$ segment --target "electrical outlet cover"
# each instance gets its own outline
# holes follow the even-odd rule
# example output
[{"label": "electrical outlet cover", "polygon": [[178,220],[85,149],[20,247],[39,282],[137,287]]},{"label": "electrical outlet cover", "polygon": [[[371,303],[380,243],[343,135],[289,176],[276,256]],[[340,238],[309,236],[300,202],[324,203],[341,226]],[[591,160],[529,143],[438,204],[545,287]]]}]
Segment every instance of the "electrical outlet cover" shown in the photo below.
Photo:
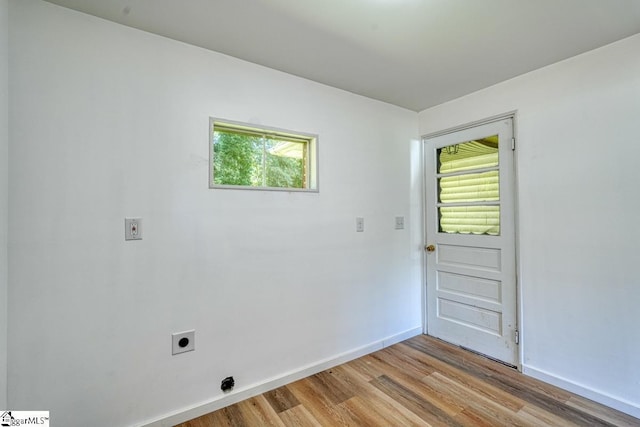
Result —
[{"label": "electrical outlet cover", "polygon": [[195,350],[195,330],[189,330],[191,331],[186,331],[172,334],[172,355],[175,355]]},{"label": "electrical outlet cover", "polygon": [[125,240],[142,240],[142,218],[125,218]]}]

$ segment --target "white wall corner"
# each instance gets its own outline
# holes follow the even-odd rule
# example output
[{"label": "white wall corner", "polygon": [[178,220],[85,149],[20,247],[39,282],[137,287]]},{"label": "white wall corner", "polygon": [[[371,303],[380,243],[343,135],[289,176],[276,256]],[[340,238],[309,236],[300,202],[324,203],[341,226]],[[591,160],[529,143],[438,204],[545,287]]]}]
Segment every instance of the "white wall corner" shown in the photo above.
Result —
[{"label": "white wall corner", "polygon": [[371,343],[297,369],[262,382],[238,389],[230,394],[187,408],[165,415],[158,419],[142,424],[143,427],[170,427],[204,415],[285,385],[307,377],[382,349],[418,335],[422,333],[422,326],[413,328]]}]

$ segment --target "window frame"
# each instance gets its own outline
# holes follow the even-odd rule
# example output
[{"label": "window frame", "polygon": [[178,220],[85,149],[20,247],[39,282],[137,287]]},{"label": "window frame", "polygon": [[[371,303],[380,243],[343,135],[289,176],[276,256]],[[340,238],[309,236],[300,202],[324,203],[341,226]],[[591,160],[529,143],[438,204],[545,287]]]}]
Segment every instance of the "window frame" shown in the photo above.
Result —
[{"label": "window frame", "polygon": [[[319,136],[315,134],[287,130],[273,127],[240,122],[219,118],[209,117],[209,189],[224,189],[247,190],[314,193],[319,193],[319,177],[318,144]],[[284,140],[290,139],[296,142],[306,143],[305,150],[307,154],[305,168],[305,188],[259,186],[224,184],[216,184],[214,173],[214,134],[216,125],[227,131],[235,130],[239,133],[244,132],[259,136],[277,138]]]}]

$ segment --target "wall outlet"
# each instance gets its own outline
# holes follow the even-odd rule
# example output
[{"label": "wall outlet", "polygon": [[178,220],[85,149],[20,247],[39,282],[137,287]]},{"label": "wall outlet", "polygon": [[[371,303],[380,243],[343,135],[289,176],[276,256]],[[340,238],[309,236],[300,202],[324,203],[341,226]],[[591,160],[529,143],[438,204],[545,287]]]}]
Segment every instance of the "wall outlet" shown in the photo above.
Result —
[{"label": "wall outlet", "polygon": [[396,216],[395,219],[395,229],[397,230],[404,229],[404,216]]},{"label": "wall outlet", "polygon": [[364,232],[364,218],[362,217],[356,217],[356,232]]},{"label": "wall outlet", "polygon": [[191,331],[186,331],[172,334],[172,355],[175,355],[195,350],[195,330],[189,330]]},{"label": "wall outlet", "polygon": [[125,240],[142,240],[142,218],[125,218]]}]

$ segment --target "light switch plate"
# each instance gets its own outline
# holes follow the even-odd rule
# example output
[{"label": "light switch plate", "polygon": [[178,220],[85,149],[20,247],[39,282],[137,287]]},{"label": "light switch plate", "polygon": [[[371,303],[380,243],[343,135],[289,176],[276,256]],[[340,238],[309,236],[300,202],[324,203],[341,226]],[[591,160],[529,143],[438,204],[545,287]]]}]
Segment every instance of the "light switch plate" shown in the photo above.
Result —
[{"label": "light switch plate", "polygon": [[362,217],[356,217],[356,232],[364,232],[364,218]]},{"label": "light switch plate", "polygon": [[142,218],[125,218],[125,240],[142,240]]},{"label": "light switch plate", "polygon": [[395,219],[395,229],[398,230],[404,229],[404,216],[396,216]]}]

